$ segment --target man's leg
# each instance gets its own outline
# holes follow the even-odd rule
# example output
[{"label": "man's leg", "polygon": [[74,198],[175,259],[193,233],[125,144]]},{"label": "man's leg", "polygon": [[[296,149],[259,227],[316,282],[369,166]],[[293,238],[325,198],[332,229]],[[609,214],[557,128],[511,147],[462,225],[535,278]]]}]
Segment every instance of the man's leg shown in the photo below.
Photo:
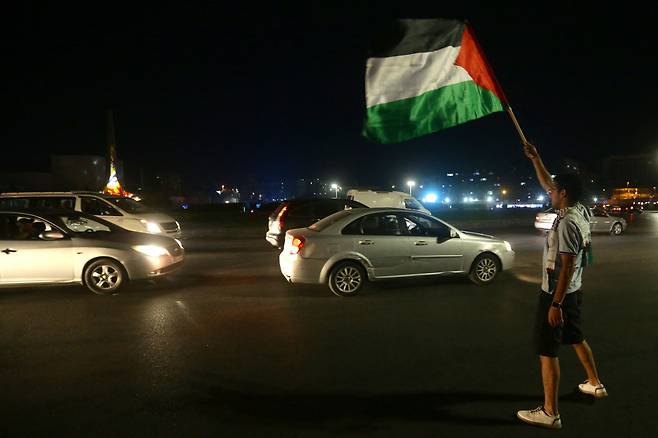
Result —
[{"label": "man's leg", "polygon": [[560,376],[560,372],[559,361],[557,357],[544,356],[540,355],[541,372],[544,391],[544,410],[550,415],[558,415],[558,391]]},{"label": "man's leg", "polygon": [[573,344],[573,347],[577,355],[587,374],[588,380],[591,385],[598,386],[600,382],[594,359],[592,351],[590,347],[587,342],[583,339],[583,343]]}]

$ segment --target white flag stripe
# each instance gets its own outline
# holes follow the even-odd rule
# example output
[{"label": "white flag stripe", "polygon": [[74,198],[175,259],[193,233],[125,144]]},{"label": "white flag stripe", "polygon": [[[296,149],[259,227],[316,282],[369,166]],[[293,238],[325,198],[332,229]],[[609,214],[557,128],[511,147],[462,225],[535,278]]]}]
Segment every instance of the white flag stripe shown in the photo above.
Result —
[{"label": "white flag stripe", "polygon": [[446,86],[472,80],[468,72],[461,67],[453,65],[459,53],[460,47],[449,46],[435,51],[380,58],[368,58],[366,68],[366,108],[377,105],[413,97]]}]

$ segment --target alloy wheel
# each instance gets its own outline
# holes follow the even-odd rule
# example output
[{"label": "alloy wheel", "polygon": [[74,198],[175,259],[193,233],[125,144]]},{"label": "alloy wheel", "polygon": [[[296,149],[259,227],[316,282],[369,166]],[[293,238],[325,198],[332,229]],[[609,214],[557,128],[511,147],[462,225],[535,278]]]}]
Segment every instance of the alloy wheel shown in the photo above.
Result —
[{"label": "alloy wheel", "polygon": [[483,257],[477,264],[475,269],[475,273],[478,279],[483,282],[488,282],[492,280],[495,276],[497,271],[497,266],[494,260],[488,257]]},{"label": "alloy wheel", "polygon": [[336,273],[334,282],[336,287],[339,291],[343,293],[348,294],[352,293],[358,290],[363,280],[362,276],[358,269],[351,266],[345,266]]}]

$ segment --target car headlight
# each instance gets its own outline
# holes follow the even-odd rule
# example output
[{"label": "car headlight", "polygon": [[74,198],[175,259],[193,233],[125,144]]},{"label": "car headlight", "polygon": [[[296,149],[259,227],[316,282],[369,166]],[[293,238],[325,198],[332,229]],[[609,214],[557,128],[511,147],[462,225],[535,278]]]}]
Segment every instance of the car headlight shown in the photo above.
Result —
[{"label": "car headlight", "polygon": [[149,233],[158,234],[163,232],[162,228],[156,223],[144,220],[139,221],[144,225],[146,229]]},{"label": "car headlight", "polygon": [[505,247],[508,252],[511,252],[512,250],[511,244],[507,241],[504,241],[504,243]]},{"label": "car headlight", "polygon": [[133,247],[134,250],[142,254],[153,257],[157,257],[162,256],[169,255],[168,250],[162,247],[154,245],[138,245]]}]

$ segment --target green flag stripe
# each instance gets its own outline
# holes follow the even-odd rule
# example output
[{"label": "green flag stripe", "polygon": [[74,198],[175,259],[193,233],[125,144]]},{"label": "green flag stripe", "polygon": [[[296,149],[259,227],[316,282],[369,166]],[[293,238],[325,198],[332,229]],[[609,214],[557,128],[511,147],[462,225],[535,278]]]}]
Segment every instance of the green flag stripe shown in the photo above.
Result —
[{"label": "green flag stripe", "polygon": [[494,93],[479,86],[472,81],[466,81],[456,84],[450,85],[409,98],[374,106],[367,109],[366,122],[364,126],[363,135],[371,140],[381,143],[391,143],[400,142],[431,133],[479,118],[494,112],[503,111],[503,107],[499,99]]}]

